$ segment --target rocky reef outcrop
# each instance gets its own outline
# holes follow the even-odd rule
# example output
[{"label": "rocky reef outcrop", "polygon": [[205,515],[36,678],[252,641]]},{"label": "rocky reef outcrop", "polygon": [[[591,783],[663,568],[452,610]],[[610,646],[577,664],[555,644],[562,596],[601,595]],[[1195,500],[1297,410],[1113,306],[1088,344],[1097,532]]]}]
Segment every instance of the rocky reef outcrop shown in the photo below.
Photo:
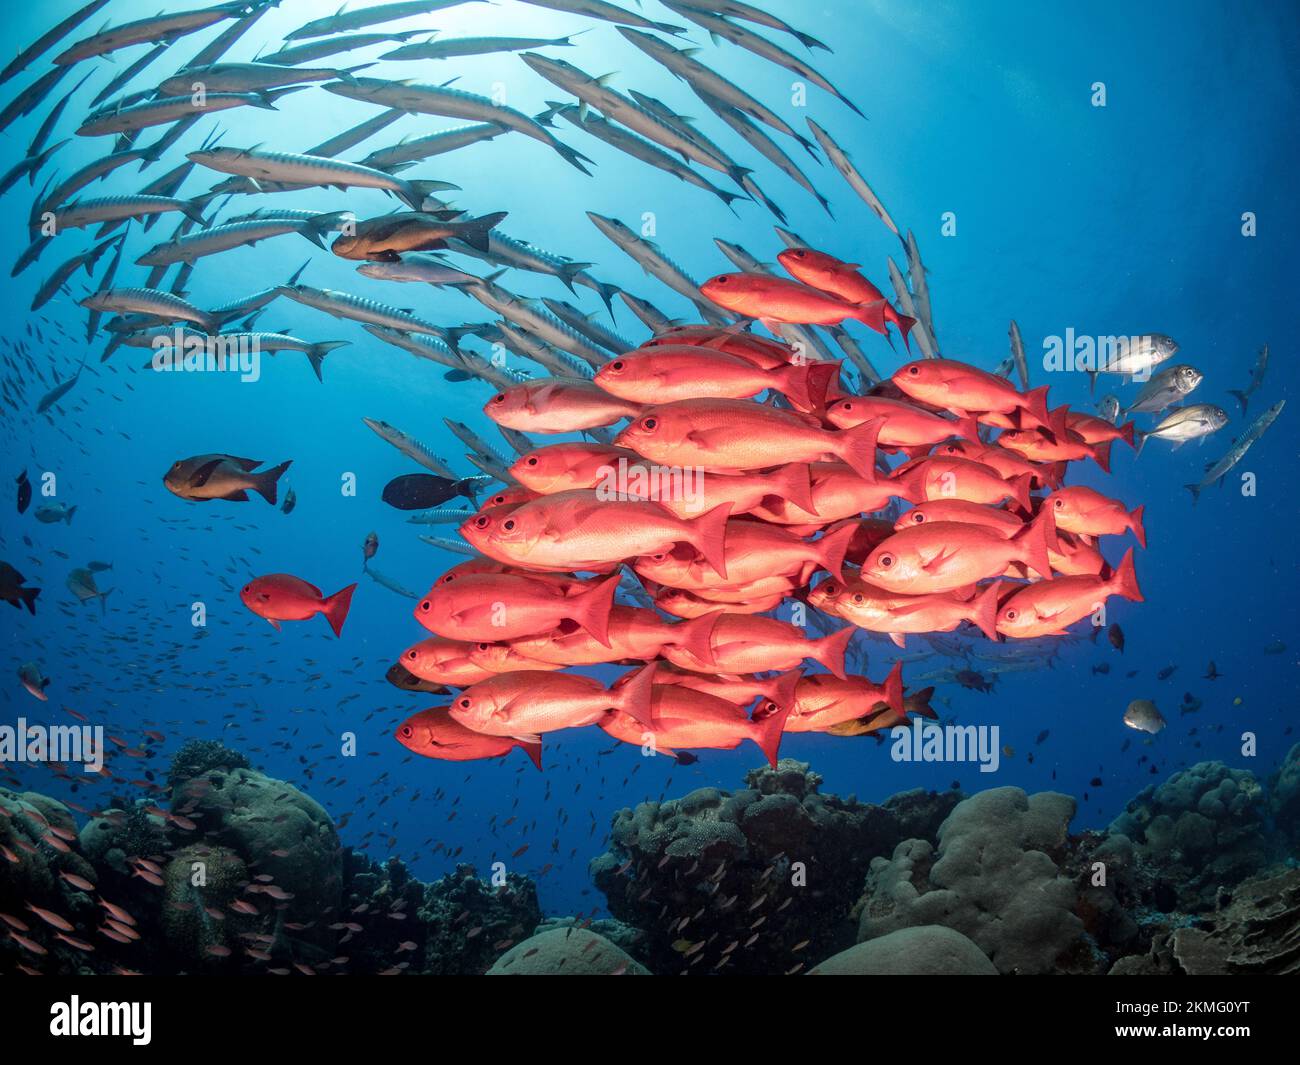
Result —
[{"label": "rocky reef outcrop", "polygon": [[909,792],[882,806],[820,793],[821,778],[804,763],[783,758],[776,767],[751,771],[740,790],[700,789],[679,799],[646,803],[618,812],[613,821],[610,850],[590,863],[591,876],[607,898],[611,914],[645,934],[645,957],[655,973],[688,970],[751,973],[798,971],[809,962],[853,944],[853,927],[849,914],[872,856],[890,852],[900,838],[934,831],[959,796]]}]

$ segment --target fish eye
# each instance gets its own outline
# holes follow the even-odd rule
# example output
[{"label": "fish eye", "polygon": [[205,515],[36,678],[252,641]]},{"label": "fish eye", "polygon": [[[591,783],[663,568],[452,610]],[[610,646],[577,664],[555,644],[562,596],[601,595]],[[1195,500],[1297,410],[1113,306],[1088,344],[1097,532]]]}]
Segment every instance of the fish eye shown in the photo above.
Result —
[{"label": "fish eye", "polygon": [[666,552],[660,552],[649,556],[653,562],[660,563],[664,561],[667,557]]},{"label": "fish eye", "polygon": [[491,645],[485,642],[481,642],[476,645],[476,650],[480,652],[485,652],[489,649]]},{"label": "fish eye", "polygon": [[640,420],[640,425],[643,430],[647,432],[651,432],[655,431],[658,425],[658,419],[652,416],[648,416]]},{"label": "fish eye", "polygon": [[1018,616],[1018,610],[1012,608],[1005,611],[1004,616],[1007,621],[1015,621]]},{"label": "fish eye", "polygon": [[475,518],[474,527],[481,530],[486,528],[490,524],[491,519],[484,515]]},{"label": "fish eye", "polygon": [[853,410],[853,406],[851,401],[845,400],[841,406],[841,410],[848,412]]},{"label": "fish eye", "polygon": [[457,701],[457,705],[462,709],[468,710],[471,706],[471,699],[467,697],[463,697]]},{"label": "fish eye", "polygon": [[424,600],[420,605],[419,609],[423,612],[428,612],[431,607],[431,602],[428,600]]},{"label": "fish eye", "polygon": [[410,725],[403,725],[399,731],[400,736],[405,739],[409,739],[413,737],[414,731]]},{"label": "fish eye", "polygon": [[1058,510],[1062,510],[1064,506],[1064,500],[1058,497],[1054,501],[1054,508]]},{"label": "fish eye", "polygon": [[881,555],[878,560],[879,567],[887,569],[891,567],[894,563],[894,557],[887,553]]},{"label": "fish eye", "polygon": [[494,396],[491,402],[495,404],[499,404],[505,402],[506,398],[505,393],[499,393]]},{"label": "fish eye", "polygon": [[616,371],[621,371],[625,367],[625,363],[621,360],[617,360],[609,365],[609,369]]},{"label": "fish eye", "polygon": [[412,649],[407,652],[407,658],[412,661],[416,660],[418,656],[416,650]]},{"label": "fish eye", "polygon": [[526,465],[532,467],[536,467],[539,463],[539,459],[535,456],[530,456],[526,461]]},{"label": "fish eye", "polygon": [[920,372],[920,367],[914,364],[909,366],[907,371],[909,375],[914,377],[919,376]]},{"label": "fish eye", "polygon": [[807,256],[807,252],[801,249],[792,251],[792,256],[797,259],[802,259]]},{"label": "fish eye", "polygon": [[925,521],[925,517],[924,513],[915,510],[912,514],[912,519],[914,524],[920,524]]},{"label": "fish eye", "polygon": [[853,601],[859,604],[864,601],[864,597],[862,593],[854,593],[853,597]]},{"label": "fish eye", "polygon": [[828,581],[822,585],[822,590],[824,594],[832,596],[836,594],[837,590],[834,581]]},{"label": "fish eye", "polygon": [[729,278],[725,274],[715,279],[717,284],[726,284],[729,282]]},{"label": "fish eye", "polygon": [[515,528],[516,522],[512,519],[507,519],[503,524],[503,529],[506,531],[511,531]]}]

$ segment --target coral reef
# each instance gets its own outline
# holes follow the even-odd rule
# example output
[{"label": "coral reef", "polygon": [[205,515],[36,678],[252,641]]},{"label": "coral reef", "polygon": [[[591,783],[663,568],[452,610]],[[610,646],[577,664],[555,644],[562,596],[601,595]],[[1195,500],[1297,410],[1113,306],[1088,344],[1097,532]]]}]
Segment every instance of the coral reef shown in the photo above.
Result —
[{"label": "coral reef", "polygon": [[1138,856],[1155,869],[1175,893],[1175,907],[1191,914],[1210,908],[1220,887],[1231,887],[1267,865],[1273,854],[1265,828],[1265,795],[1254,775],[1246,770],[1231,769],[1219,762],[1201,762],[1143,791],[1128,804],[1125,811],[1108,826],[1111,835],[1121,834],[1131,840]]},{"label": "coral reef", "polygon": [[245,756],[217,741],[194,739],[184,744],[172,758],[168,775],[168,790],[174,790],[179,783],[201,776],[212,770],[224,769],[228,771],[251,767]]},{"label": "coral reef", "polygon": [[488,975],[650,975],[647,969],[609,940],[587,929],[572,927],[547,929],[514,946],[487,970]]},{"label": "coral reef", "polygon": [[902,929],[854,946],[829,958],[809,971],[813,975],[998,975],[998,970],[984,953],[967,937],[947,927],[939,925],[922,925]]},{"label": "coral reef", "polygon": [[1268,779],[1268,808],[1277,830],[1286,837],[1293,855],[1300,857],[1300,742],[1291,747],[1278,771]]},{"label": "coral reef", "polygon": [[1084,924],[1074,912],[1078,890],[1057,864],[1065,855],[1075,803],[1070,796],[1049,792],[1029,796],[1020,788],[1005,787],[986,790],[959,803],[938,830],[938,848],[923,839],[909,839],[899,843],[891,858],[874,858],[860,905],[859,941],[870,941],[908,927],[942,925],[969,937],[1003,974],[1030,974],[1090,968],[1091,953],[1084,942]]},{"label": "coral reef", "polygon": [[653,972],[725,970],[742,973],[797,971],[814,959],[851,945],[853,937],[849,911],[871,857],[889,852],[901,837],[935,827],[958,797],[908,793],[881,807],[819,793],[821,778],[804,763],[783,758],[776,767],[750,771],[745,788],[732,793],[705,787],[673,801],[644,803],[615,815],[610,851],[591,862],[590,871],[615,917],[645,932],[645,955]]}]

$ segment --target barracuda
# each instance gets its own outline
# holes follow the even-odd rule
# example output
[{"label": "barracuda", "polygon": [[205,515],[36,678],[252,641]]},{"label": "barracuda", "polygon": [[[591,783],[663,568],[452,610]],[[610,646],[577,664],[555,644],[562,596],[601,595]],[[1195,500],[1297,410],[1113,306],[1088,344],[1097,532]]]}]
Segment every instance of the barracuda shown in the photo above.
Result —
[{"label": "barracuda", "polygon": [[169,14],[162,14],[103,30],[74,44],[52,60],[56,65],[67,66],[85,59],[103,55],[136,44],[162,40],[173,40],[228,19],[238,18],[266,5],[265,0],[235,0],[235,2],[217,5],[213,7]]},{"label": "barracuda", "polygon": [[438,86],[386,81],[370,78],[360,78],[350,82],[331,82],[323,86],[326,90],[347,98],[417,113],[431,114],[480,122],[490,122],[506,126],[549,146],[568,162],[584,174],[591,173],[581,164],[592,161],[564,144],[535,120],[521,112],[480,95]]},{"label": "barracuda", "polygon": [[381,420],[363,417],[364,424],[388,443],[417,463],[439,476],[454,480],[458,479],[456,474],[450,470],[446,463],[418,440],[388,423]]},{"label": "barracuda", "polygon": [[277,289],[280,295],[333,316],[402,331],[421,333],[439,337],[444,336],[446,330],[418,318],[410,311],[390,306],[371,299],[336,290],[318,289],[300,284],[286,284]]},{"label": "barracuda", "polygon": [[528,301],[505,289],[489,277],[464,286],[464,290],[492,311],[594,366],[603,365],[608,356],[566,325],[546,312],[531,306]]},{"label": "barracuda", "polygon": [[202,311],[187,301],[171,293],[145,288],[126,287],[100,290],[79,301],[80,305],[89,309],[118,314],[145,314],[163,321],[184,321],[194,323],[209,333],[216,333],[219,327],[219,319],[209,312]]},{"label": "barracuda", "polygon": [[194,96],[187,95],[165,98],[93,113],[75,133],[85,137],[131,132],[157,125],[172,123],[209,113],[247,106],[268,110],[276,110],[274,103],[280,97],[299,90],[304,86],[292,86],[287,88],[262,92],[212,92]]},{"label": "barracuda", "polygon": [[335,216],[323,216],[328,219],[320,229],[310,220],[270,220],[237,222],[215,227],[190,236],[183,236],[156,246],[136,260],[137,265],[169,265],[176,262],[192,262],[199,258],[242,246],[252,245],[275,236],[296,233],[323,249],[322,231],[327,232]]},{"label": "barracuda", "polygon": [[258,149],[213,148],[188,153],[187,158],[210,169],[250,179],[256,189],[261,181],[293,186],[364,187],[391,192],[414,210],[418,212],[429,193],[457,187],[443,181],[407,181],[377,169],[320,156],[264,151]]},{"label": "barracuda", "polygon": [[361,165],[384,169],[454,151],[467,146],[494,138],[508,132],[508,127],[499,123],[490,122],[465,125],[418,138],[404,140],[393,146],[375,151],[361,160]]},{"label": "barracuda", "polygon": [[621,221],[588,211],[587,216],[602,233],[641,266],[646,272],[691,301],[710,324],[726,324],[729,319],[700,290],[696,283],[652,242],[635,234]]},{"label": "barracuda", "polygon": [[200,207],[195,202],[166,197],[137,195],[112,197],[76,201],[53,212],[53,219],[56,229],[73,229],[101,223],[111,223],[129,219],[170,212],[180,212],[194,221],[201,223],[203,219]]}]

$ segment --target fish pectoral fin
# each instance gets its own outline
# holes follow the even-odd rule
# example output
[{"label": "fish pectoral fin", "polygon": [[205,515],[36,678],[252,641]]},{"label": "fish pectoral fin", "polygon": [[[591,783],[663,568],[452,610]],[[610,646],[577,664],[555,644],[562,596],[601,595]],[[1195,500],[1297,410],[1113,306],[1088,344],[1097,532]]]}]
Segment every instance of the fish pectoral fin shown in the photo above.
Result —
[{"label": "fish pectoral fin", "polygon": [[889,638],[895,645],[901,649],[905,649],[906,643],[905,634],[895,632],[891,632],[887,634]]},{"label": "fish pectoral fin", "polygon": [[270,618],[266,618],[267,622],[277,631],[281,631],[281,627],[278,621]]},{"label": "fish pectoral fin", "polygon": [[537,734],[512,734],[510,738],[522,743],[535,744],[541,743],[541,736]]},{"label": "fish pectoral fin", "polygon": [[191,476],[188,483],[192,487],[201,487],[205,485],[222,462],[222,459],[215,459],[200,466]]},{"label": "fish pectoral fin", "polygon": [[957,552],[944,546],[930,559],[922,564],[922,569],[931,573],[936,572],[941,569],[952,559],[956,556]]}]

